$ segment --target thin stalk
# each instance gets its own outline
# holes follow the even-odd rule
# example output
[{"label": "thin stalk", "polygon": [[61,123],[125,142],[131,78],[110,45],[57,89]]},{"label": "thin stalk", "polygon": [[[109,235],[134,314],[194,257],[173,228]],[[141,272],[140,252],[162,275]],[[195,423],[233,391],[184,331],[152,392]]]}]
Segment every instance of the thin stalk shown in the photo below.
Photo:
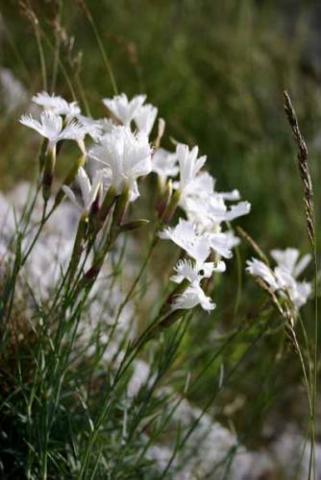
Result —
[{"label": "thin stalk", "polygon": [[146,256],[136,277],[133,283],[132,284],[118,310],[115,321],[117,323],[122,312],[124,308],[132,296],[141,278],[145,271],[146,267],[147,267],[154,250],[160,238],[156,235],[158,230],[157,227],[153,238],[151,242]]},{"label": "thin stalk", "polygon": [[228,374],[225,378],[225,382],[218,386],[216,390],[213,395],[209,399],[201,413],[195,421],[187,431],[179,445],[175,449],[172,455],[163,471],[158,480],[164,480],[176,456],[177,451],[184,445],[195,429],[212,404],[225,385],[226,381],[231,378],[231,377],[247,357],[254,347],[264,334],[265,330],[263,328],[250,345],[248,349],[237,363],[233,366]]},{"label": "thin stalk", "polygon": [[109,76],[113,91],[116,96],[118,92],[117,85],[111,65],[106,53],[102,40],[90,11],[87,5],[85,0],[79,0],[79,3],[83,10],[91,26],[99,48],[104,63]]}]

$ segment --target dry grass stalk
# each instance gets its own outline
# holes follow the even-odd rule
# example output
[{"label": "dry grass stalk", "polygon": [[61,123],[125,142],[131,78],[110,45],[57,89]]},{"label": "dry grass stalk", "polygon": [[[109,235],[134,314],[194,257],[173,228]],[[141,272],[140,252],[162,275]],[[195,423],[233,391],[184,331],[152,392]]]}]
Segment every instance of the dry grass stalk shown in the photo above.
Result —
[{"label": "dry grass stalk", "polygon": [[304,139],[301,133],[297,119],[296,113],[288,93],[284,90],[284,108],[298,150],[297,155],[299,171],[301,179],[303,183],[304,193],[305,214],[306,216],[308,236],[313,247],[315,243],[313,204],[313,189],[308,159],[308,149]]},{"label": "dry grass stalk", "polygon": [[237,232],[245,241],[249,243],[249,244],[262,261],[268,265],[270,264],[269,260],[262,250],[252,237],[242,228],[239,226],[236,227]]}]

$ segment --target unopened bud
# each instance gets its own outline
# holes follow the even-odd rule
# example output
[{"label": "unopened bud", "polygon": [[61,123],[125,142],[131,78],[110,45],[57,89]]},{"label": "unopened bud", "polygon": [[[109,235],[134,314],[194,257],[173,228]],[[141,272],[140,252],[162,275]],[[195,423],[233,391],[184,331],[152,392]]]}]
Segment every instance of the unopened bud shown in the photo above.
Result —
[{"label": "unopened bud", "polygon": [[120,232],[132,231],[138,229],[147,225],[150,223],[149,220],[145,219],[140,219],[135,221],[129,222],[120,226]]},{"label": "unopened bud", "polygon": [[77,231],[70,263],[69,273],[72,277],[76,270],[80,260],[81,255],[83,251],[83,247],[87,232],[88,226],[88,216],[85,214],[83,214],[80,219]]},{"label": "unopened bud", "polygon": [[158,121],[158,131],[157,136],[155,140],[155,147],[158,148],[159,148],[161,141],[162,138],[164,134],[166,125],[165,120],[161,118],[159,118]]},{"label": "unopened bud", "polygon": [[163,215],[161,219],[162,219],[164,223],[169,223],[171,220],[175,212],[179,202],[180,198],[180,191],[176,190],[172,196],[170,200],[169,204],[165,210]]},{"label": "unopened bud", "polygon": [[98,218],[101,223],[103,223],[107,217],[113,204],[116,199],[116,194],[115,190],[113,186],[110,186],[107,192],[106,193],[103,201],[99,211]]},{"label": "unopened bud", "polygon": [[158,326],[159,331],[161,331],[166,328],[170,327],[172,325],[183,316],[185,311],[181,309],[177,309],[177,310],[170,311],[166,317],[162,320],[161,321]]},{"label": "unopened bud", "polygon": [[119,226],[121,225],[125,215],[126,214],[129,202],[129,192],[128,188],[125,188],[125,189],[122,193],[117,199],[115,208],[114,212],[113,223],[114,226]]},{"label": "unopened bud", "polygon": [[100,185],[97,191],[96,196],[91,206],[90,211],[90,218],[94,221],[97,219],[98,213],[100,209],[100,201],[101,187]]},{"label": "unopened bud", "polygon": [[158,213],[158,217],[161,219],[165,213],[165,212],[169,205],[172,195],[173,190],[172,181],[170,178],[169,180],[166,184],[164,189],[161,184],[159,187],[160,194],[156,207],[156,209]]},{"label": "unopened bud", "polygon": [[42,172],[44,167],[47,153],[48,145],[48,140],[46,139],[44,139],[42,143],[39,155],[39,168],[40,172]]},{"label": "unopened bud", "polygon": [[53,180],[55,164],[56,160],[56,153],[55,148],[53,148],[46,157],[45,161],[43,177],[42,181],[42,185],[43,197],[46,203],[48,201],[50,197],[52,184]]}]

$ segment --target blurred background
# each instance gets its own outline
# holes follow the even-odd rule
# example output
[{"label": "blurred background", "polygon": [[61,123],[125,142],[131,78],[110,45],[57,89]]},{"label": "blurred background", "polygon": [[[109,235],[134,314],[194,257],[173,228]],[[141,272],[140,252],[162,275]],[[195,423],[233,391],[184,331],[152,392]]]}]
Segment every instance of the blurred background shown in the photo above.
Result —
[{"label": "blurred background", "polygon": [[[0,186],[5,191],[19,180],[32,179],[36,170],[35,156],[40,143],[18,124],[19,114],[27,109],[31,95],[45,88],[71,100],[75,96],[85,110],[99,116],[105,114],[100,98],[114,95],[109,67],[119,91],[129,94],[147,93],[149,101],[159,107],[159,115],[167,121],[165,146],[171,148],[170,137],[191,145],[198,144],[201,152],[208,156],[208,167],[216,178],[218,190],[239,189],[243,199],[252,202],[252,213],[240,223],[265,251],[292,246],[306,252],[309,248],[305,225],[302,188],[296,165],[295,150],[283,109],[282,90],[288,90],[293,100],[301,126],[309,147],[315,194],[315,204],[318,220],[320,209],[321,111],[321,5],[319,1],[271,0],[126,0],[54,1],[44,0],[25,2],[2,0],[0,4]],[[222,409],[217,411],[223,422],[230,424],[230,418],[247,435],[243,442],[258,442],[266,432],[262,425],[270,415],[274,428],[280,427],[280,418],[300,423],[305,414],[300,367],[289,347],[281,357],[279,339],[271,334],[251,352],[221,400]],[[226,354],[225,362],[234,363],[257,332],[255,325],[256,310],[253,306],[253,295],[264,297],[252,281],[242,274],[242,297],[236,310],[234,303],[236,284],[240,285],[239,270],[236,261],[223,285],[217,284],[218,307],[214,319],[224,329],[243,321],[253,324],[253,328],[245,334],[237,349]],[[186,352],[193,344],[194,354],[183,358],[196,368],[204,363],[211,352],[211,342],[205,342],[213,319],[204,318],[201,328],[192,328],[185,342]],[[193,397],[196,402],[205,403],[212,382],[216,381],[221,359],[217,360]],[[239,258],[242,271],[246,259],[252,252],[244,245]],[[225,407],[230,400],[234,407],[228,411]],[[309,326],[309,306],[306,317]]]}]

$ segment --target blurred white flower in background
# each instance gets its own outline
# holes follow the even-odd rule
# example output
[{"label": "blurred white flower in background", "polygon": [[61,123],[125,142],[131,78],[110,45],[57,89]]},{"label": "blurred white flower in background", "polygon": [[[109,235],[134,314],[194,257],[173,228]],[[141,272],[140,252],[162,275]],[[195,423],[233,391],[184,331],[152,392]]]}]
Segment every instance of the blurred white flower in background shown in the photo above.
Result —
[{"label": "blurred white flower in background", "polygon": [[247,261],[247,271],[253,276],[262,278],[264,281],[273,291],[278,292],[282,295],[286,294],[292,302],[295,309],[300,309],[307,301],[312,292],[312,287],[310,282],[302,281],[298,281],[297,279],[308,265],[311,260],[311,255],[305,254],[299,261],[299,250],[292,248],[288,248],[284,250],[272,250],[271,255],[277,264],[273,271],[270,267],[260,260],[253,258]]},{"label": "blurred white flower in background", "polygon": [[21,82],[15,77],[11,70],[4,68],[0,68],[0,101],[4,108],[5,112],[9,115],[13,113],[27,103],[28,97],[27,92],[25,88]]}]

